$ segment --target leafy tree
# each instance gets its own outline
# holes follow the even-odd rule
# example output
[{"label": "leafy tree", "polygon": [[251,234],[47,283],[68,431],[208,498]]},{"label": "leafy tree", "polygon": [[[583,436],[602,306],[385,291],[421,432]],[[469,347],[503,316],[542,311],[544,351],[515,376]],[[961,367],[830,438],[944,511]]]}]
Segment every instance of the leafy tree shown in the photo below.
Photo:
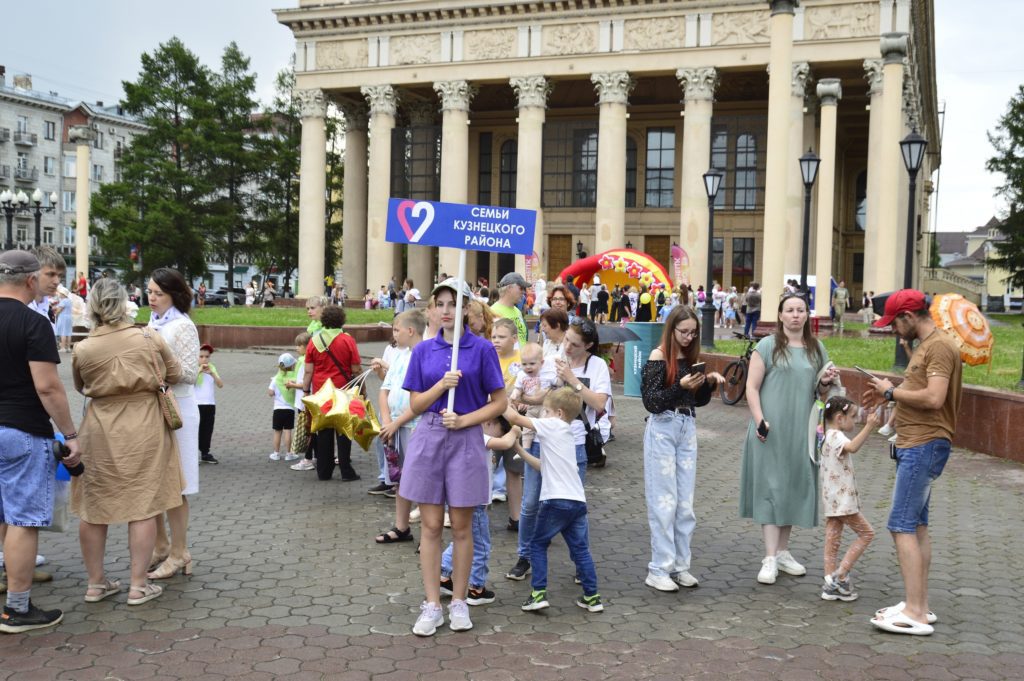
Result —
[{"label": "leafy tree", "polygon": [[997,154],[989,159],[986,165],[988,171],[1002,173],[1005,182],[997,189],[997,193],[1005,199],[1008,205],[1008,211],[1001,228],[1006,240],[996,244],[994,253],[989,255],[987,263],[1007,271],[1010,275],[1004,280],[1015,288],[1024,287],[1024,84],[1010,101],[1006,114],[1001,117],[994,133],[990,132],[988,137]]},{"label": "leafy tree", "polygon": [[326,187],[327,193],[325,223],[326,228],[324,272],[333,275],[342,258],[344,171],[344,157],[343,152],[344,130],[337,117],[328,114],[326,128],[328,147],[326,161]]},{"label": "leafy tree", "polygon": [[142,53],[140,77],[134,82],[124,82],[124,109],[149,127],[147,131],[135,137],[120,160],[121,180],[102,185],[93,198],[92,214],[102,227],[97,230],[101,247],[130,270],[128,257],[130,245],[141,246],[144,273],[161,266],[174,266],[188,277],[206,272],[204,252],[205,235],[211,230],[211,202],[213,190],[207,172],[212,163],[210,146],[207,135],[211,127],[213,89],[210,72],[178,38],[172,38],[150,54]]}]

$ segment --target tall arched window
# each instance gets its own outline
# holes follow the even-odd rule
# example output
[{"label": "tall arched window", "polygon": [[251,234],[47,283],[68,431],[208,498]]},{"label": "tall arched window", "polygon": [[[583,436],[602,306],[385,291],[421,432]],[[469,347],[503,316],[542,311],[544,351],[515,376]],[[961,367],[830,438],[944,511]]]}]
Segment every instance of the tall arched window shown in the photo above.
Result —
[{"label": "tall arched window", "polygon": [[512,139],[504,142],[501,147],[500,156],[500,184],[499,205],[514,207],[516,203],[517,165],[517,140]]},{"label": "tall arched window", "polygon": [[739,210],[753,210],[757,204],[757,144],[756,137],[752,134],[744,132],[738,135],[736,143],[735,160],[735,180],[734,209]]},{"label": "tall arched window", "polygon": [[626,158],[625,169],[626,175],[625,188],[625,208],[636,208],[637,170],[637,146],[635,140],[631,137],[627,135],[626,142]]},{"label": "tall arched window", "polygon": [[575,164],[573,178],[574,206],[581,207],[591,207],[596,206],[598,156],[598,132],[591,130],[576,130],[574,134],[574,158]]},{"label": "tall arched window", "polygon": [[862,231],[866,230],[867,203],[867,171],[862,171],[857,175],[855,189],[855,224],[858,230]]}]

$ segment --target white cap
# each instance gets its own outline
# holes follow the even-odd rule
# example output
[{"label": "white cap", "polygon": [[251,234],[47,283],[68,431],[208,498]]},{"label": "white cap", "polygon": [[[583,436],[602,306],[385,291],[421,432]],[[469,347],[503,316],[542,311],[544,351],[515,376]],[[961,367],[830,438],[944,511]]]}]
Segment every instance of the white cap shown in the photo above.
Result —
[{"label": "white cap", "polygon": [[296,364],[296,360],[292,355],[288,353],[281,354],[278,359],[278,364],[282,365],[286,368],[291,368]]}]

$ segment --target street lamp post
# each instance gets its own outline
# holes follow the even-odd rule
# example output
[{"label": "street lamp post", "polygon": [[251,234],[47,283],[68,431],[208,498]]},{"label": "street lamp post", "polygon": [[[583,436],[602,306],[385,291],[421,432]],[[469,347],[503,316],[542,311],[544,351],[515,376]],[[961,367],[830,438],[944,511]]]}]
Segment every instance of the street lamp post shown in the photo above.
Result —
[{"label": "street lamp post", "polygon": [[55,192],[51,192],[49,196],[49,206],[43,207],[42,203],[44,196],[43,192],[37,187],[31,198],[35,208],[32,211],[35,221],[35,244],[37,248],[42,244],[41,223],[42,214],[45,212],[53,212],[56,207],[57,196]]},{"label": "street lamp post", "polygon": [[812,187],[815,183],[821,159],[810,149],[799,159],[800,169],[805,190],[804,195],[804,207],[801,261],[801,288],[810,305],[809,289],[807,282],[809,247],[811,200]]},{"label": "street lamp post", "polygon": [[583,244],[581,240],[578,240],[576,246],[576,254],[578,259],[582,259],[586,257],[586,253],[583,249]]},{"label": "street lamp post", "polygon": [[6,220],[6,238],[4,250],[13,250],[15,246],[13,231],[13,219],[16,213],[27,211],[28,197],[23,191],[19,191],[15,195],[9,190],[4,190],[0,195],[0,208],[3,212]]},{"label": "street lamp post", "polygon": [[704,350],[714,350],[714,308],[712,300],[713,272],[714,209],[714,203],[724,175],[722,171],[712,167],[703,176],[708,202],[709,215],[708,220],[706,280],[705,301],[701,309],[701,345]]},{"label": "street lamp post", "polygon": [[[905,257],[903,288],[913,288],[913,259],[915,228],[914,224],[916,208],[915,201],[917,175],[921,167],[928,141],[914,130],[899,142],[903,161],[909,176],[908,205],[906,232]],[[901,344],[897,341],[895,351],[895,359],[894,364],[896,368],[907,368],[909,360]]]}]

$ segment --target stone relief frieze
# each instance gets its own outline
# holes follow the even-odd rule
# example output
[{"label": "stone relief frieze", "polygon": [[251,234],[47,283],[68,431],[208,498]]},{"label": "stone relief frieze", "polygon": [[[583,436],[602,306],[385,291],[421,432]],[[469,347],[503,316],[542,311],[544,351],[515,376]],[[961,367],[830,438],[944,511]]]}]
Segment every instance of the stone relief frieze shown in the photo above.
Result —
[{"label": "stone relief frieze", "polygon": [[642,19],[626,21],[624,25],[624,50],[646,50],[680,48],[684,46],[684,23],[682,19],[677,17]]},{"label": "stone relief frieze", "polygon": [[863,3],[835,6],[811,6],[806,9],[807,37],[812,40],[854,37],[877,36],[879,32],[879,3]]},{"label": "stone relief frieze", "polygon": [[543,49],[545,55],[561,55],[591,53],[596,51],[598,39],[598,24],[583,24],[566,24],[549,27],[545,26],[543,30]]},{"label": "stone relief frieze", "polygon": [[390,41],[390,62],[395,65],[421,64],[440,61],[440,34],[422,34],[409,36],[393,36]]},{"label": "stone relief frieze", "polygon": [[489,30],[469,31],[464,34],[464,46],[463,51],[464,59],[468,61],[502,59],[512,58],[516,56],[517,34],[516,29],[498,29],[496,30]]},{"label": "stone relief frieze", "polygon": [[321,41],[316,43],[316,69],[329,70],[355,68],[365,68],[368,64],[368,49],[366,40],[348,40],[344,41]]},{"label": "stone relief frieze", "polygon": [[726,12],[713,14],[712,44],[717,45],[762,43],[770,41],[770,11],[766,9],[757,11],[741,12]]}]

